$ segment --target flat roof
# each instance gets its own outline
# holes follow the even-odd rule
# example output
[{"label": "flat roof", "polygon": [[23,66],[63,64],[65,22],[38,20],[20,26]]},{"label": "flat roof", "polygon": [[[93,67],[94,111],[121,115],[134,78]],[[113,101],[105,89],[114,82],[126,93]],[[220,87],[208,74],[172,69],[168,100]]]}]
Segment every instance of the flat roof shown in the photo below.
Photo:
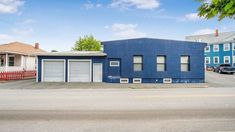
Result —
[{"label": "flat roof", "polygon": [[108,54],[101,52],[103,51],[66,51],[64,52],[55,52],[45,53],[39,54],[36,56],[105,56]]}]

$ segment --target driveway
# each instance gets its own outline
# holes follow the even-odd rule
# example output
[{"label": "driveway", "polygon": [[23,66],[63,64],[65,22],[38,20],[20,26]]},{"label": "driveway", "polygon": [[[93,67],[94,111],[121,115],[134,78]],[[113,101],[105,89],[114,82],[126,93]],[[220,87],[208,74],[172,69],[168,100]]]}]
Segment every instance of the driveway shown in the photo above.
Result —
[{"label": "driveway", "polygon": [[206,82],[207,82],[209,87],[235,87],[235,73],[234,75],[228,74],[219,74],[211,71],[207,71],[205,75],[206,75]]}]

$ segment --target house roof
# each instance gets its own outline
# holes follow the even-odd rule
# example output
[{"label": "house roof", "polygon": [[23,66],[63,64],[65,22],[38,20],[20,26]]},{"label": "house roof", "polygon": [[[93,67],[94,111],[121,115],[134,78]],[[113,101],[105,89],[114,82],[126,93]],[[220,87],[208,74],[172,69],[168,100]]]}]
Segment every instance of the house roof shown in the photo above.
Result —
[{"label": "house roof", "polygon": [[13,53],[17,54],[30,55],[35,55],[45,53],[47,52],[41,49],[36,49],[34,46],[27,44],[19,42],[10,42],[12,43],[4,44],[0,45],[0,53]]},{"label": "house roof", "polygon": [[214,33],[210,34],[198,35],[186,36],[185,39],[189,41],[197,41],[197,42],[199,41],[204,42],[210,44],[217,44],[225,42],[235,42],[235,31],[230,31],[232,32],[221,32],[217,35],[219,36],[215,36],[215,34]]},{"label": "house roof", "polygon": [[100,51],[68,51],[64,52],[54,52],[46,53],[38,54],[38,56],[106,56],[107,54]]}]

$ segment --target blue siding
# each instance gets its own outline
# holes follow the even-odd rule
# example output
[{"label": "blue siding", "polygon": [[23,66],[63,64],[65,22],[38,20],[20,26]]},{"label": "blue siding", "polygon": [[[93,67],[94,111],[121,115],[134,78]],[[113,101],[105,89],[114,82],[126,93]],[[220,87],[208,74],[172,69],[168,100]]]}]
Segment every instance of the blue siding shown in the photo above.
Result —
[{"label": "blue siding", "polygon": [[[103,42],[104,46],[104,52],[107,53],[107,58],[120,58],[121,62],[121,78],[130,78],[130,82],[134,78],[142,78],[142,82],[150,83],[160,82],[161,84],[163,78],[173,78],[173,82],[204,82],[204,48],[205,44],[199,43],[180,41],[163,40],[157,39],[132,39],[130,40],[125,40],[115,41]],[[164,72],[156,72],[156,55],[166,55],[167,59],[166,65],[168,70]],[[180,59],[181,55],[189,55],[190,57],[191,71],[187,72],[180,72]],[[143,71],[137,72],[133,72],[133,55],[143,55]],[[105,75],[106,77],[109,75]]]},{"label": "blue siding", "polygon": [[230,56],[230,64],[233,65],[234,65],[233,60],[234,59],[232,59],[235,54],[235,51],[231,48],[233,48],[232,45],[232,43],[230,43],[230,50],[228,51],[224,51],[223,46],[224,44],[222,43],[220,44],[219,45],[219,52],[214,52],[213,49],[213,44],[209,45],[210,47],[210,52],[205,52],[205,57],[209,57],[210,59],[210,64],[206,64],[206,66],[214,66],[219,65],[217,64],[215,64],[213,60],[213,58],[218,56],[219,58],[219,64],[224,64],[222,63],[224,63],[224,56]]}]

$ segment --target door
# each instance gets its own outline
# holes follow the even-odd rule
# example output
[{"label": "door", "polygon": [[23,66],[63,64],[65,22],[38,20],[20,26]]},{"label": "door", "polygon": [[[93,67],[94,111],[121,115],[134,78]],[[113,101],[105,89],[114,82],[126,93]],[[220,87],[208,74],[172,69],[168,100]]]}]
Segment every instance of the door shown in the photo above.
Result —
[{"label": "door", "polygon": [[102,73],[103,75],[102,70],[102,63],[94,63],[93,66],[93,82],[102,82]]},{"label": "door", "polygon": [[69,82],[91,82],[91,61],[89,60],[69,60]]},{"label": "door", "polygon": [[64,82],[65,80],[65,61],[63,60],[43,60],[43,67],[42,72],[43,76],[41,77],[43,77],[42,81],[45,82]]}]

